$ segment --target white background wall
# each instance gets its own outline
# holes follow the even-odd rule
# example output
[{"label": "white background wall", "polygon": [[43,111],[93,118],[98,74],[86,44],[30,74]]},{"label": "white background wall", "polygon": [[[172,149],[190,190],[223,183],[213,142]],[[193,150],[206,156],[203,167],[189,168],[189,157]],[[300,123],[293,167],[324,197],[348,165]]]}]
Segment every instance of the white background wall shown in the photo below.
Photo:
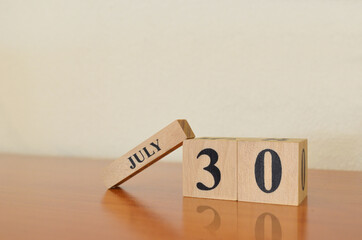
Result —
[{"label": "white background wall", "polygon": [[[99,0],[43,1],[39,0],[27,1],[0,0],[0,152],[117,158],[176,118],[187,118],[197,136],[274,137],[304,137],[309,139],[309,159],[311,168],[347,169],[362,170],[362,1],[337,0],[297,1],[276,0],[218,1],[213,0],[201,1],[103,1]],[[166,159],[181,161],[182,150],[178,149]]]}]

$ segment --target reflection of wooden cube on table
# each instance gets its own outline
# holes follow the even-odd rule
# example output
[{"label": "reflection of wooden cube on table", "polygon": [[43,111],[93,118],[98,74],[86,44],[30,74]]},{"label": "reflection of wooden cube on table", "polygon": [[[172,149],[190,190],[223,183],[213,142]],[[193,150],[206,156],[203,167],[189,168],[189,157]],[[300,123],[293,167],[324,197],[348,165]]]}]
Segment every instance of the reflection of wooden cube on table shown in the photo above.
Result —
[{"label": "reflection of wooden cube on table", "polygon": [[237,239],[237,206],[238,202],[234,201],[227,201],[211,199],[191,198],[183,198],[183,221],[184,231],[187,235],[183,237],[186,239]]},{"label": "reflection of wooden cube on table", "polygon": [[305,219],[307,210],[306,203],[304,201],[300,207],[280,205],[263,204],[255,203],[238,202],[238,214],[237,218],[238,222],[238,239],[273,239],[277,240],[288,239],[299,239],[298,237],[302,237],[300,239],[304,239],[306,229],[304,224],[300,224],[300,219]]}]

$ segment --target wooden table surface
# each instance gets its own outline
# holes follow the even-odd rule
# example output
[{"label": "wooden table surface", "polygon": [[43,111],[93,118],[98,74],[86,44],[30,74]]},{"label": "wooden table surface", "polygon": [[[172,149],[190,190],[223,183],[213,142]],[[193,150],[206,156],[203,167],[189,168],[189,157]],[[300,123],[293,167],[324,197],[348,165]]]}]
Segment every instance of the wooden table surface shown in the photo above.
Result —
[{"label": "wooden table surface", "polygon": [[0,239],[154,239],[319,239],[362,239],[362,172],[309,170],[309,196],[299,207],[216,200],[212,200],[182,197],[182,172],[180,163],[165,163],[160,161],[124,184],[122,189],[106,190],[101,179],[101,171],[110,161],[106,160],[9,155],[1,154],[0,159]]}]

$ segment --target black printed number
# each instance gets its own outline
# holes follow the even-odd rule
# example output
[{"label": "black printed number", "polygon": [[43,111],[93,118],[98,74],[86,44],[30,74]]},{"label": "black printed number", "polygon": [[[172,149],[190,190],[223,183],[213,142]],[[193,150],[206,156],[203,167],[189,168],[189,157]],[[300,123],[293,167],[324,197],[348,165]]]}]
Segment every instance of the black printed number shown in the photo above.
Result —
[{"label": "black printed number", "polygon": [[[282,173],[282,168],[280,159],[277,153],[274,151],[270,149],[265,149],[258,154],[255,164],[255,178],[258,186],[263,192],[268,193],[274,192],[279,186],[279,185],[281,181]],[[270,190],[265,189],[264,168],[264,157],[266,152],[270,153],[272,157],[272,185]]]},{"label": "black printed number", "polygon": [[302,153],[301,168],[301,177],[302,189],[304,192],[305,186],[305,182],[306,178],[305,180],[306,174],[306,169],[305,154],[305,150],[303,149]]},{"label": "black printed number", "polygon": [[204,183],[198,182],[197,185],[196,185],[198,189],[203,190],[211,190],[217,187],[220,182],[221,178],[221,175],[220,170],[214,165],[217,163],[218,159],[218,155],[216,151],[210,148],[206,148],[201,151],[200,152],[197,157],[198,158],[203,155],[205,155],[209,157],[210,159],[210,163],[207,167],[203,168],[205,170],[209,172],[210,172],[214,179],[214,184],[212,187],[208,187],[203,184]]}]

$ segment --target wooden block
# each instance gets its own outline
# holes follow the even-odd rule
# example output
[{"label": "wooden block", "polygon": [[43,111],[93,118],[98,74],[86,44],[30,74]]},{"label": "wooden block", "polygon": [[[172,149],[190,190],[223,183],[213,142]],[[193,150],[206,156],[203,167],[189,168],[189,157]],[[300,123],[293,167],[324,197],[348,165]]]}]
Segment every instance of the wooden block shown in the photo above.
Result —
[{"label": "wooden block", "polygon": [[114,161],[105,169],[104,176],[104,183],[109,188],[115,187],[129,179],[149,166],[176,149],[181,146],[184,139],[194,138],[194,134],[187,121],[185,120],[176,120],[133,149],[128,152],[118,159]]},{"label": "wooden block", "polygon": [[237,143],[235,139],[209,138],[196,138],[198,139],[185,140],[183,150],[183,196],[219,199],[237,200]]},{"label": "wooden block", "polygon": [[289,205],[299,205],[307,194],[307,171],[308,167],[307,154],[307,139],[250,139],[244,138],[238,140],[238,201],[269,203]]},{"label": "wooden block", "polygon": [[191,198],[185,197],[187,198],[183,198],[183,224],[185,236],[182,237],[185,239],[237,239],[237,223],[238,221],[237,216],[238,202],[234,201],[222,201],[213,199]]}]

